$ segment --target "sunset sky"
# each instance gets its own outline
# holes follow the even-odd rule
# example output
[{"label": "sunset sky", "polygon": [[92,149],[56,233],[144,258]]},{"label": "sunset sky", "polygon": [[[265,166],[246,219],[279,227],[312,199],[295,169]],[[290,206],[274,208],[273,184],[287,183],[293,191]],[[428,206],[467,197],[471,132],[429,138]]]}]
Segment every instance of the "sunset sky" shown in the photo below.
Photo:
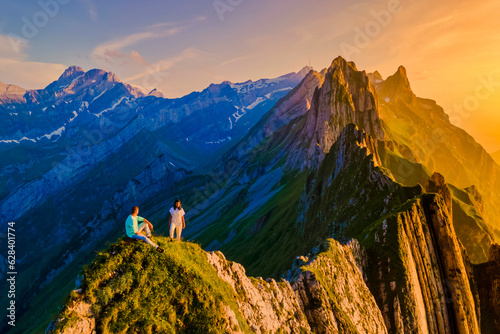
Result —
[{"label": "sunset sky", "polygon": [[102,68],[114,72],[120,79],[147,89],[158,88],[168,97],[177,97],[225,80],[236,82],[276,76],[299,70],[310,62],[317,71],[327,67],[336,56],[341,55],[356,62],[358,68],[370,71],[378,70],[385,78],[395,72],[399,65],[405,65],[413,89],[417,96],[435,99],[451,116],[452,121],[465,129],[490,152],[500,150],[500,61],[500,1],[494,0],[472,1],[468,0],[448,1],[373,0],[369,1],[285,0],[200,0],[168,1],[146,0],[141,1],[44,0],[40,1],[10,1],[1,3],[0,20],[0,81],[28,88],[42,88],[55,79],[70,65],[78,65],[85,69]]}]

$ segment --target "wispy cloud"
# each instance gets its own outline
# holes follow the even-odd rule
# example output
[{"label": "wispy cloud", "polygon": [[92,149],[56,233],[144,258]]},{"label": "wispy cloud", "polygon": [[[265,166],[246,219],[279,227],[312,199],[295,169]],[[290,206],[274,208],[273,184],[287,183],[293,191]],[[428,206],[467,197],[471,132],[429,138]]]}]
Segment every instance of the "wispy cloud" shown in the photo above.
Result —
[{"label": "wispy cloud", "polygon": [[207,17],[203,16],[198,16],[191,20],[189,20],[185,22],[177,22],[171,21],[155,23],[148,26],[144,27],[145,30],[162,28],[175,26],[191,24],[201,22],[207,20]]},{"label": "wispy cloud", "polygon": [[105,61],[112,64],[115,63],[126,65],[132,63],[144,65],[147,63],[137,51],[133,50],[127,53],[122,49],[133,46],[145,40],[163,38],[174,35],[181,31],[182,27],[174,27],[166,30],[156,31],[151,31],[136,33],[109,41],[103,43],[94,48],[92,52],[91,57],[98,62]]},{"label": "wispy cloud", "polygon": [[193,59],[206,53],[202,51],[194,48],[188,48],[174,56],[165,58],[150,65],[146,66],[144,70],[125,79],[125,81],[135,81],[143,79],[142,86],[146,89],[153,88],[161,82],[165,74],[161,74],[167,71],[176,64],[184,61],[189,59]]},{"label": "wispy cloud", "polygon": [[255,55],[247,55],[245,56],[235,57],[227,60],[223,62],[218,66],[220,67],[224,67],[234,63],[236,63],[250,59],[255,57]]},{"label": "wispy cloud", "polygon": [[117,38],[100,44],[92,52],[91,57],[95,60],[99,62],[105,61],[109,64],[115,64],[126,65],[133,64],[146,65],[147,63],[137,50],[132,50],[128,52],[124,50],[147,40],[161,39],[175,35],[187,28],[189,25],[204,21],[208,18],[202,16],[198,16],[193,19],[181,22],[170,21],[164,22],[160,22],[149,25],[139,29],[139,32]]},{"label": "wispy cloud", "polygon": [[124,65],[133,64],[146,65],[147,63],[137,50],[133,50],[129,52],[124,51],[124,50],[147,40],[161,39],[175,35],[186,29],[191,25],[207,20],[206,16],[198,16],[192,19],[183,21],[174,21],[158,22],[141,28],[135,33],[117,38],[100,44],[92,52],[91,57],[98,62],[104,61],[110,64],[119,64]]}]

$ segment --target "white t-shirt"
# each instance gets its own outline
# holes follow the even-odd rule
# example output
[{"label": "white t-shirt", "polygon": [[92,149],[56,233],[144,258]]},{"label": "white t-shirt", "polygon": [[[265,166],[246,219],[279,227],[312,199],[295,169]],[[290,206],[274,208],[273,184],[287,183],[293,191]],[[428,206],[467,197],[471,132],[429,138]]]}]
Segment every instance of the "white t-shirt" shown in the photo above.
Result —
[{"label": "white t-shirt", "polygon": [[179,209],[175,209],[172,207],[169,211],[172,217],[172,223],[177,225],[181,225],[182,223],[182,217],[183,217],[185,213],[183,209],[181,207],[180,211]]}]

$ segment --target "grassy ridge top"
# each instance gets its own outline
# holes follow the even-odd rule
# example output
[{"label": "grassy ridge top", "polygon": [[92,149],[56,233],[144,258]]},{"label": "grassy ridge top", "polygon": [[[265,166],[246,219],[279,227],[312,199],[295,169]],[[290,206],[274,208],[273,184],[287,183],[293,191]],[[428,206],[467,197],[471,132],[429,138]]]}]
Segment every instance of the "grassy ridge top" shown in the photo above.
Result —
[{"label": "grassy ridge top", "polygon": [[[241,328],[246,330],[247,326],[243,320],[234,301],[238,299],[229,284],[218,277],[216,271],[207,261],[206,253],[196,244],[188,242],[168,242],[168,238],[157,236],[153,239],[166,250],[160,254],[152,247],[142,242],[127,242],[120,240],[98,254],[92,264],[83,268],[84,275],[81,293],[73,291],[67,305],[81,301],[90,302],[96,321],[96,330],[101,333],[134,333],[138,330],[142,333],[224,333],[228,325],[224,308],[227,304],[236,315]],[[76,322],[77,316],[67,306],[60,314],[61,321],[57,324],[55,332],[62,332]]]}]

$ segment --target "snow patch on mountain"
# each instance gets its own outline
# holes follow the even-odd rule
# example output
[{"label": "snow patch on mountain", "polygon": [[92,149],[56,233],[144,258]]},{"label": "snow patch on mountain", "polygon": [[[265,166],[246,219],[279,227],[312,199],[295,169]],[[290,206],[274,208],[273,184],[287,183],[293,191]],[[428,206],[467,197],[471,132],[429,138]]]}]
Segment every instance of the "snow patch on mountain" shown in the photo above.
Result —
[{"label": "snow patch on mountain", "polygon": [[73,111],[73,115],[75,115],[73,117],[69,119],[69,122],[72,122],[78,115],[79,114],[75,111]]},{"label": "snow patch on mountain", "polygon": [[286,88],[279,89],[271,92],[265,95],[266,98],[269,99],[270,99],[272,94],[274,94],[278,92],[285,91],[289,91],[293,89],[293,87],[284,87]]},{"label": "snow patch on mountain", "polygon": [[229,135],[228,137],[220,139],[216,141],[205,142],[205,144],[218,144],[223,143],[223,142],[232,140],[232,139]]},{"label": "snow patch on mountain", "polygon": [[249,105],[243,108],[247,110],[249,110],[250,108],[250,110],[254,108],[259,104],[265,100],[266,99],[262,97],[258,97],[254,102]]},{"label": "snow patch on mountain", "polygon": [[94,98],[91,102],[92,103],[100,97],[106,92],[107,92],[107,89],[105,89],[105,90],[95,97]]},{"label": "snow patch on mountain", "polygon": [[46,138],[50,140],[54,136],[58,136],[58,138],[56,140],[60,138],[62,135],[62,134],[66,129],[66,124],[64,125],[56,130],[55,130],[49,134],[46,134],[36,138],[38,139],[36,140],[40,140],[45,137]]},{"label": "snow patch on mountain", "polygon": [[42,140],[44,138],[48,138],[46,139],[51,140],[53,136],[58,136],[58,138],[53,141],[57,141],[62,135],[62,134],[66,129],[66,122],[63,126],[51,132],[51,133],[40,136],[35,139],[30,138],[26,137],[22,137],[21,139],[17,140],[10,139],[8,140],[0,140],[0,143],[15,143],[19,144],[23,141],[31,141],[35,143],[38,141]]},{"label": "snow patch on mountain", "polygon": [[127,99],[127,103],[129,101],[128,97],[124,96],[125,97],[122,97],[115,103],[109,108],[105,109],[99,113],[98,114],[94,114],[96,115],[94,116],[101,117],[103,113],[106,113],[113,110],[121,104],[123,100]]},{"label": "snow patch on mountain", "polygon": [[83,101],[82,100],[81,105],[79,109],[79,112],[81,112],[87,109],[88,109],[89,103],[87,101]]},{"label": "snow patch on mountain", "polygon": [[275,85],[282,81],[286,79],[287,78],[283,76],[273,79],[261,79],[257,81],[254,82],[250,80],[246,82],[242,83],[231,83],[229,84],[231,88],[236,89],[238,93],[247,93],[252,90],[265,88],[271,86],[271,85]]}]

